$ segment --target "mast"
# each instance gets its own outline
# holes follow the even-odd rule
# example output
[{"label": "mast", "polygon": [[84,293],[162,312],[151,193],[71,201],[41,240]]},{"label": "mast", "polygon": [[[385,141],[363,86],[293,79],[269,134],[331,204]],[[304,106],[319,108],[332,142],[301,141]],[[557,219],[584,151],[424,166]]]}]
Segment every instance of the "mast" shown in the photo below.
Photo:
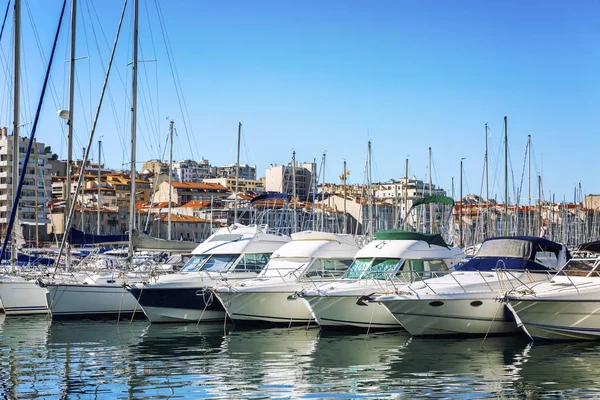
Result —
[{"label": "mast", "polygon": [[325,199],[324,201],[325,195],[325,170],[326,154],[324,151],[322,158],[322,181],[321,202],[321,207],[322,211],[321,216],[321,231],[324,232],[325,224]]},{"label": "mast", "polygon": [[408,205],[408,195],[409,173],[408,168],[409,164],[409,160],[410,159],[406,158],[405,165],[405,176],[404,197],[404,224],[403,229],[406,230],[407,228]]},{"label": "mast", "polygon": [[463,248],[463,192],[463,162],[464,158],[461,158],[460,163],[460,199],[459,222],[459,247]]},{"label": "mast", "polygon": [[240,149],[241,129],[242,125],[240,121],[238,124],[237,145],[237,150],[236,173],[235,187],[234,206],[234,223],[236,223],[238,218],[237,219],[238,213],[238,202],[239,180],[239,167]]},{"label": "mast", "polygon": [[[432,154],[431,147],[428,148],[429,162],[429,196],[432,196]],[[430,232],[428,233],[434,233],[434,217],[433,215],[434,211],[434,207],[433,203],[429,203],[430,221]]]},{"label": "mast", "polygon": [[532,234],[531,229],[531,135],[528,135],[528,143],[527,147],[528,157],[528,218],[527,216],[528,225],[527,234],[530,235]]},{"label": "mast", "polygon": [[97,195],[97,232],[98,236],[100,234],[101,218],[100,208],[101,206],[101,202],[100,198],[101,194],[101,169],[100,165],[101,161],[101,152],[102,142],[100,139],[98,142],[98,171],[97,176],[98,180]]},{"label": "mast", "polygon": [[343,233],[346,234],[347,232],[347,206],[346,202],[347,192],[346,182],[347,176],[346,164],[346,160],[344,160],[343,165],[343,193],[344,197],[343,204],[343,213],[344,217],[343,222]]},{"label": "mast", "polygon": [[369,218],[369,232],[371,236],[374,236],[373,215],[373,198],[372,187],[371,164],[371,142],[369,139],[368,144],[367,170],[368,192],[368,196]]},{"label": "mast", "polygon": [[[13,143],[12,184],[13,206],[17,212],[16,219],[18,222],[18,208],[17,185],[19,178],[19,118],[20,96],[20,49],[21,35],[20,31],[21,17],[21,0],[15,0],[14,7],[14,61],[13,114]],[[11,271],[15,268],[17,256],[17,234],[15,229],[12,234],[11,243]]]},{"label": "mast", "polygon": [[[65,208],[63,225],[64,235],[68,235],[67,228],[67,210],[69,210],[72,202],[71,196],[72,176],[72,160],[73,156],[72,152],[73,144],[73,125],[74,103],[75,61],[76,39],[76,10],[77,0],[71,0],[71,31],[70,44],[69,99],[68,105],[67,134],[67,155],[66,178]],[[71,262],[70,244],[67,244],[67,248],[65,261],[67,270],[70,268]],[[81,217],[83,221],[83,212]]]},{"label": "mast", "polygon": [[133,257],[133,233],[135,225],[135,210],[136,176],[136,135],[137,113],[137,73],[138,51],[138,26],[139,0],[134,0],[133,13],[134,22],[133,31],[133,50],[132,73],[132,103],[131,126],[131,171],[129,223],[129,244],[128,257],[130,261]]},{"label": "mast", "polygon": [[34,192],[34,199],[35,221],[36,247],[39,247],[39,241],[38,210],[38,152],[37,141],[34,139],[33,147],[34,151]]},{"label": "mast", "polygon": [[296,222],[297,224],[296,217],[296,175],[295,177],[296,162],[295,157],[296,153],[297,152],[293,151],[292,156],[292,181],[293,189],[292,187],[293,209],[293,217],[292,224],[293,222],[292,232],[295,233],[296,231]]},{"label": "mast", "polygon": [[540,236],[543,227],[542,214],[542,208],[541,187],[541,175],[538,175],[538,220]]},{"label": "mast", "polygon": [[507,115],[504,118],[504,142],[505,146],[504,150],[505,160],[505,214],[505,224],[504,233],[507,237],[509,233],[508,222],[508,201],[509,203],[508,196],[508,148],[507,125]]},{"label": "mast", "polygon": [[172,209],[172,179],[173,157],[173,128],[174,122],[170,120],[169,129],[170,152],[169,157],[169,174],[168,178],[169,180],[168,185],[169,183],[168,202],[168,214],[167,239],[172,241],[172,215],[171,217]]},{"label": "mast", "polygon": [[[489,199],[489,175],[488,152],[488,125],[489,124],[485,123],[485,163],[486,185],[486,216],[485,220],[489,222],[491,219]],[[491,223],[487,224],[487,230],[483,232],[489,232],[490,227]],[[485,222],[484,225],[485,228]]]}]

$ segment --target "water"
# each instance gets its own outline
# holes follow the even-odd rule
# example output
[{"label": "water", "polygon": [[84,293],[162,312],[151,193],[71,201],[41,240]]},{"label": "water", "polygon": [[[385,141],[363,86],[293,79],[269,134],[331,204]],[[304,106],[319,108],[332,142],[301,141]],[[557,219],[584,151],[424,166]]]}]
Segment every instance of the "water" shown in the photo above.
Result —
[{"label": "water", "polygon": [[330,398],[346,399],[365,398],[535,398],[600,397],[600,345],[592,342],[531,345],[521,336],[488,338],[482,346],[482,339],[418,339],[399,332],[370,334],[366,341],[364,334],[328,334],[312,328],[238,330],[228,326],[225,332],[222,324],[206,325],[151,325],[143,320],[129,323],[83,321],[79,322],[50,322],[44,317],[5,317],[0,314],[0,398],[212,398],[292,398],[307,399]]}]

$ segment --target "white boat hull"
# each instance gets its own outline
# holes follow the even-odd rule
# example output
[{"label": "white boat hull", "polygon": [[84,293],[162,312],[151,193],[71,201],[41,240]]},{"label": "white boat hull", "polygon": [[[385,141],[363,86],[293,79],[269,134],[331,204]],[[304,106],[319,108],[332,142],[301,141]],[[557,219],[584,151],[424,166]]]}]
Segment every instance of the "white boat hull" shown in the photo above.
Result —
[{"label": "white boat hull", "polygon": [[386,308],[377,303],[372,303],[364,302],[365,306],[356,305],[359,295],[353,295],[351,296],[309,296],[303,297],[310,305],[315,318],[320,326],[325,329],[342,328],[379,329],[402,329],[401,325],[390,313]]},{"label": "white boat hull", "polygon": [[452,335],[463,334],[470,335],[503,334],[518,332],[518,328],[511,313],[507,310],[505,304],[496,299],[497,295],[491,293],[487,296],[483,295],[461,298],[446,296],[417,299],[403,298],[381,302],[412,336],[435,335]]},{"label": "white boat hull", "polygon": [[45,294],[46,290],[38,286],[35,281],[19,280],[14,281],[8,280],[0,281],[0,298],[6,315],[24,315],[47,314],[48,308]]},{"label": "white boat hull", "polygon": [[509,303],[516,313],[527,334],[533,339],[554,340],[581,340],[600,339],[600,299],[545,299],[529,298],[527,299],[510,299]]},{"label": "white boat hull", "polygon": [[292,300],[287,299],[293,292],[257,291],[253,292],[247,291],[234,291],[230,292],[219,292],[217,295],[232,320],[239,323],[260,322],[287,324],[307,324],[315,320],[306,302],[299,298]]},{"label": "white boat hull", "polygon": [[121,286],[108,284],[47,284],[46,298],[53,318],[89,318],[129,316],[135,313],[142,314],[142,311],[133,297],[128,291]]},{"label": "white boat hull", "polygon": [[226,317],[225,311],[204,310],[180,308],[144,306],[143,310],[147,318],[153,323],[193,322],[196,323],[201,321],[204,322],[223,322]]}]

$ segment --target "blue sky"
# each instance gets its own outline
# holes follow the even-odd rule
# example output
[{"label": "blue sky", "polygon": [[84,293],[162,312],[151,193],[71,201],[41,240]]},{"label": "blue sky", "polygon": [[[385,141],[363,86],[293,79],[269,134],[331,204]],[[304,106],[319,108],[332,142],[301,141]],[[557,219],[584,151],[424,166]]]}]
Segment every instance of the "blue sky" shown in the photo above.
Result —
[{"label": "blue sky", "polygon": [[[503,201],[503,117],[507,115],[512,176],[516,187],[522,187],[521,204],[527,196],[527,171],[522,180],[527,134],[533,135],[532,175],[542,174],[545,198],[573,200],[574,188],[581,182],[583,193],[600,193],[596,162],[600,96],[600,41],[599,2],[507,1],[231,1],[224,2],[140,0],[141,58],[154,61],[140,65],[140,104],[138,131],[138,160],[161,157],[170,117],[177,128],[175,158],[208,158],[213,166],[235,162],[237,122],[244,124],[241,162],[257,165],[259,177],[271,163],[289,163],[293,149],[298,161],[311,161],[327,151],[326,181],[336,182],[346,159],[352,183],[363,183],[368,140],[373,142],[373,181],[383,181],[404,176],[404,159],[409,156],[409,174],[426,180],[428,147],[432,147],[434,182],[450,191],[454,177],[457,196],[460,158],[464,158],[464,193],[481,193],[484,150],[484,123],[489,124],[491,194]],[[105,0],[100,5],[89,0],[79,0],[78,55],[91,57],[77,62],[76,156],[87,139],[104,74],[100,60],[106,64],[122,6],[121,1]],[[110,82],[114,112],[107,99],[97,130],[106,146],[104,162],[118,169],[128,162],[129,97],[131,48],[131,13],[128,9],[114,74]],[[61,2],[52,0],[27,0],[32,18],[24,10],[24,45],[26,49],[28,94],[22,107],[34,109],[43,70],[31,27],[34,20],[43,50],[48,54]],[[63,30],[52,76],[57,100],[45,103],[38,139],[49,144],[62,158],[66,157],[64,124],[56,118],[56,108],[66,108],[68,32]],[[159,3],[189,118],[182,116],[157,16]],[[5,34],[0,43],[7,70],[10,60],[11,35]],[[5,101],[0,106],[0,124],[12,123]],[[107,38],[99,40],[100,57],[94,37],[102,37],[100,27]],[[9,94],[5,76],[4,95]]]}]

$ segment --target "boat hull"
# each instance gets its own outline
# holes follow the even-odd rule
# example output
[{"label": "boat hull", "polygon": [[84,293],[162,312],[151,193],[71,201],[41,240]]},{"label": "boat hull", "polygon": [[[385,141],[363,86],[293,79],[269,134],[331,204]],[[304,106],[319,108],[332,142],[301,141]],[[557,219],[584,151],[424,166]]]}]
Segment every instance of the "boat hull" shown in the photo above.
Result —
[{"label": "boat hull", "polygon": [[381,302],[412,336],[446,335],[471,335],[504,334],[514,333],[519,331],[514,318],[504,303],[491,296],[475,296],[464,298],[441,297],[425,299],[412,299],[402,298]]},{"label": "boat hull", "polygon": [[307,324],[315,320],[307,303],[299,298],[288,300],[292,292],[277,292],[257,291],[253,292],[245,291],[232,292],[221,292],[217,293],[219,299],[224,306],[229,317],[236,323],[251,323],[262,322],[274,324]]},{"label": "boat hull", "polygon": [[153,323],[172,322],[196,322],[223,321],[226,316],[225,310],[222,305],[213,293],[204,287],[179,287],[165,288],[143,287],[133,287],[129,289],[132,296],[143,310],[147,318]]},{"label": "boat hull", "polygon": [[528,335],[533,339],[550,340],[583,340],[600,339],[600,299],[544,299],[533,298],[529,299],[509,299],[510,304]]},{"label": "boat hull", "polygon": [[46,284],[46,297],[53,319],[82,318],[113,318],[137,316],[144,316],[142,311],[133,297],[128,291],[121,286],[117,285],[103,284]]},{"label": "boat hull", "polygon": [[34,281],[8,281],[0,281],[0,298],[6,315],[24,315],[47,314],[48,308],[45,294],[46,290],[37,285]]},{"label": "boat hull", "polygon": [[364,302],[365,305],[361,306],[357,305],[358,294],[349,296],[308,296],[302,297],[309,303],[318,324],[324,329],[402,329],[402,325],[394,318],[386,308],[377,303],[372,303]]}]

